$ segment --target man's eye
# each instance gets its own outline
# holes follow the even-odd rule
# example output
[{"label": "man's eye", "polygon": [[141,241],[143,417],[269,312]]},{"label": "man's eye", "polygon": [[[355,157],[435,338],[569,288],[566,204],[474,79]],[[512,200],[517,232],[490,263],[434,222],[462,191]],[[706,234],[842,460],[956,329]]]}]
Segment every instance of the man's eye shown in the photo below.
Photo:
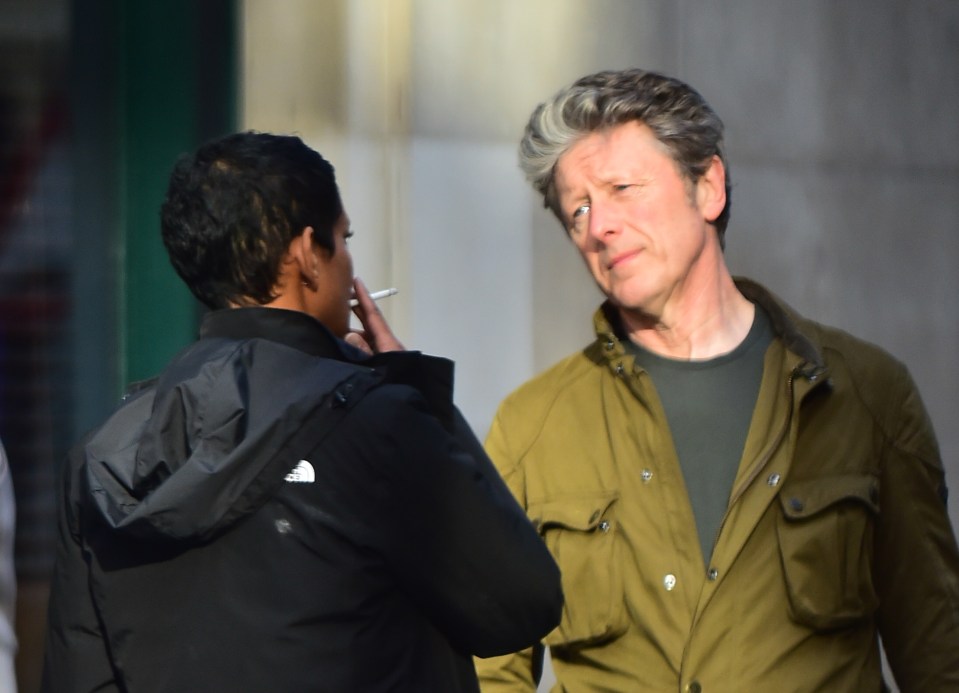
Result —
[{"label": "man's eye", "polygon": [[590,208],[588,204],[584,204],[575,209],[570,216],[569,228],[567,230],[568,233],[579,233],[584,229],[588,222],[588,215]]}]

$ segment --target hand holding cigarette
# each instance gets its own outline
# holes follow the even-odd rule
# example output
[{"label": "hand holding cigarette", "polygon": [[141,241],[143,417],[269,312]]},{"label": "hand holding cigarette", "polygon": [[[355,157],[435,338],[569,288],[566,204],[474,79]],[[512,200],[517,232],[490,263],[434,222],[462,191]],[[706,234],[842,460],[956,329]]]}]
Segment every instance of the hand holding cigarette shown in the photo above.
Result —
[{"label": "hand holding cigarette", "polygon": [[[394,288],[387,288],[373,293],[369,295],[371,299],[375,301],[394,295],[398,293],[398,289]],[[358,299],[354,298],[350,300],[350,307],[356,307],[359,303]]]},{"label": "hand holding cigarette", "polygon": [[376,299],[393,295],[397,293],[397,289],[393,288],[383,290],[371,295],[360,278],[354,278],[354,290],[355,298],[349,301],[353,312],[359,320],[362,326],[362,330],[351,330],[344,339],[349,343],[370,354],[391,351],[404,350],[404,347],[395,336],[375,302]]}]

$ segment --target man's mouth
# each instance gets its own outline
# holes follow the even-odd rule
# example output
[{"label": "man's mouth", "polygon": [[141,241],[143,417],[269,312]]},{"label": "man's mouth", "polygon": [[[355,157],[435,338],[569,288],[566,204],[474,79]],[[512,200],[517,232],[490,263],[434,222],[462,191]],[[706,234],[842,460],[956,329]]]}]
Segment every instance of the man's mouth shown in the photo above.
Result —
[{"label": "man's mouth", "polygon": [[641,249],[635,249],[621,252],[611,257],[611,258],[607,263],[607,269],[611,270],[635,257],[641,253]]}]

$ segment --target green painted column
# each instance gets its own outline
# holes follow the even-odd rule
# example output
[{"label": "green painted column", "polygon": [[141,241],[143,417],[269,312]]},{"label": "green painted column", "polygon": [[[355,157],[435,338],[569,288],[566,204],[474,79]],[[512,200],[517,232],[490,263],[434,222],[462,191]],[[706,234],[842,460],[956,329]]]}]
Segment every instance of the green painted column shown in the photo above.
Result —
[{"label": "green painted column", "polygon": [[177,351],[194,339],[202,309],[170,266],[160,237],[159,214],[169,175],[176,157],[210,138],[235,128],[236,58],[236,12],[234,0],[121,0],[117,7],[119,69],[117,73],[118,118],[119,254],[117,288],[120,350],[119,379],[121,385],[155,375]]}]

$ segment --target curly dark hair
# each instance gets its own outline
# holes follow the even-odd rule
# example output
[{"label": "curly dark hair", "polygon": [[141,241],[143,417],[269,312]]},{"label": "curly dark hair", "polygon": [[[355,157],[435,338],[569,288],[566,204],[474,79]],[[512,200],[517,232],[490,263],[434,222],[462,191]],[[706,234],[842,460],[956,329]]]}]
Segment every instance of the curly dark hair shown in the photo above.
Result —
[{"label": "curly dark hair", "polygon": [[175,165],[161,210],[162,238],[176,272],[200,301],[214,309],[237,305],[263,305],[276,298],[275,289],[281,261],[292,239],[311,225],[316,243],[334,253],[333,227],[344,212],[332,165],[298,137],[241,131],[204,144],[192,154],[181,156]]}]

